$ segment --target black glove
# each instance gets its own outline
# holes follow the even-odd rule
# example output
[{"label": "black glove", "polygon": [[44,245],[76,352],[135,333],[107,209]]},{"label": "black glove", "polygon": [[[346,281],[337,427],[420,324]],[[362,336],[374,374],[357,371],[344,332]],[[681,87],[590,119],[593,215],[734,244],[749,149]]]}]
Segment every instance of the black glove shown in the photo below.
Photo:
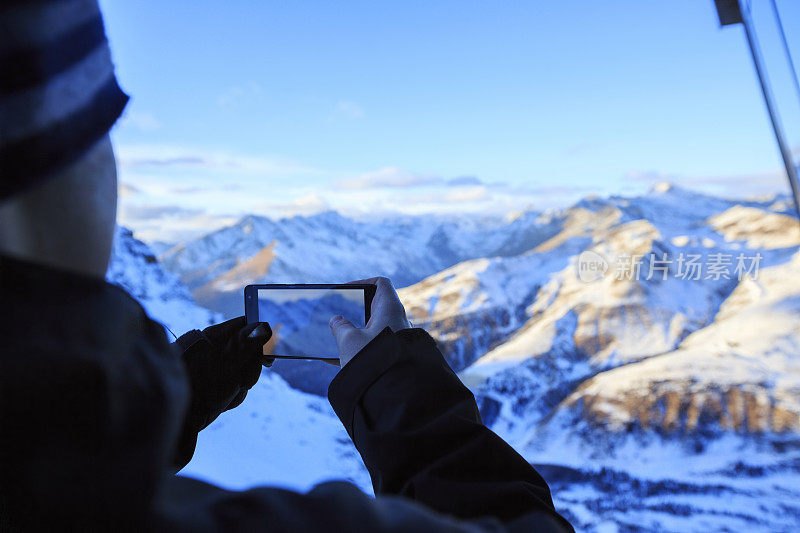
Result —
[{"label": "black glove", "polygon": [[191,398],[179,441],[175,459],[176,464],[180,469],[187,464],[193,454],[198,432],[213,422],[220,414],[241,404],[244,400],[248,390],[258,381],[262,366],[271,366],[275,359],[263,355],[263,347],[273,334],[267,322],[246,324],[243,316],[207,328],[202,331],[193,330],[181,336],[174,343],[182,352],[182,359],[190,382]]}]

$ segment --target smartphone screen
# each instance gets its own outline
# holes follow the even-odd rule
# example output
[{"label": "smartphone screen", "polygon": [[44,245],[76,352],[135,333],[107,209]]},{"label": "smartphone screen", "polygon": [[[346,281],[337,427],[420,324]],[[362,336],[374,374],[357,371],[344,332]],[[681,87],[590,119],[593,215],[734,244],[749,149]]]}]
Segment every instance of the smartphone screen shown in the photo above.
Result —
[{"label": "smartphone screen", "polygon": [[[338,359],[338,348],[329,326],[330,319],[336,315],[341,315],[357,327],[364,327],[368,319],[369,304],[374,286],[350,285],[297,285],[291,286],[269,285],[254,285],[245,289],[245,299],[248,321],[264,321],[269,323],[273,333],[264,350],[264,354],[296,358],[323,359]],[[251,316],[254,310],[258,318]]]}]

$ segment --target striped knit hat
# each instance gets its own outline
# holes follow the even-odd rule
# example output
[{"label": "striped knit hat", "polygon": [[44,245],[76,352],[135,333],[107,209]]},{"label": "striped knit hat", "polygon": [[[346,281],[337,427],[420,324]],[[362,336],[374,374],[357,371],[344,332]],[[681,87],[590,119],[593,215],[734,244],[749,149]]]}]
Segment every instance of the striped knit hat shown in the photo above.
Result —
[{"label": "striped knit hat", "polygon": [[0,201],[5,199],[46,179],[77,160],[98,140],[105,135],[120,115],[128,99],[116,82],[101,16],[96,0],[1,0],[0,5]]}]

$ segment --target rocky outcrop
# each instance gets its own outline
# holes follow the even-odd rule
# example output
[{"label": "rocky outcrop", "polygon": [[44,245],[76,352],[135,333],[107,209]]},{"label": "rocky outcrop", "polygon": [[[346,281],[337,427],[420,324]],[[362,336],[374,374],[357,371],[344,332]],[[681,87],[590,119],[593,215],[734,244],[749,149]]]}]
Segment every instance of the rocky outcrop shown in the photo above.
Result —
[{"label": "rocky outcrop", "polygon": [[752,207],[737,205],[708,219],[709,226],[722,235],[728,241],[744,241],[749,248],[762,249],[772,249],[792,247],[800,245],[800,225],[796,219],[790,216]]},{"label": "rocky outcrop", "polygon": [[688,434],[720,435],[727,433],[743,435],[800,434],[800,309],[800,252],[785,263],[764,269],[757,278],[743,280],[721,306],[714,321],[686,338],[676,349],[644,360],[600,373],[585,381],[555,409],[568,413],[566,419],[572,423],[583,422],[591,428],[607,432],[628,434],[651,431],[668,438],[679,438]]}]

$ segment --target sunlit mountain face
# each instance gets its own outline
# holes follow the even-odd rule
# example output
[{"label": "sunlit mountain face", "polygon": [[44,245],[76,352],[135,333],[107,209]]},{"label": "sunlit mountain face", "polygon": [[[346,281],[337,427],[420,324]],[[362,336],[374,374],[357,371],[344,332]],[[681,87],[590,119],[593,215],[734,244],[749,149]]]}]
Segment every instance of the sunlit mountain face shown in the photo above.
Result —
[{"label": "sunlit mountain face", "polygon": [[[785,198],[738,201],[713,197],[663,184],[641,197],[590,198],[560,211],[518,213],[515,217],[390,217],[371,224],[332,212],[279,220],[250,216],[229,227],[164,251],[158,258],[127,232],[120,230],[109,277],[135,295],[153,316],[178,331],[242,313],[242,287],[250,282],[340,282],[382,274],[392,278],[413,323],[430,331],[446,358],[476,395],[484,421],[541,470],[551,485],[557,506],[581,530],[602,530],[607,526],[644,531],[731,530],[792,531],[800,525],[800,302],[800,224]],[[289,375],[267,370],[246,402],[204,431],[188,473],[232,487],[273,484],[302,489],[329,477],[348,478],[370,491],[364,468],[324,398],[325,381],[336,371],[331,366],[321,383],[319,371]],[[296,462],[250,461],[253,457],[296,457]]]}]

